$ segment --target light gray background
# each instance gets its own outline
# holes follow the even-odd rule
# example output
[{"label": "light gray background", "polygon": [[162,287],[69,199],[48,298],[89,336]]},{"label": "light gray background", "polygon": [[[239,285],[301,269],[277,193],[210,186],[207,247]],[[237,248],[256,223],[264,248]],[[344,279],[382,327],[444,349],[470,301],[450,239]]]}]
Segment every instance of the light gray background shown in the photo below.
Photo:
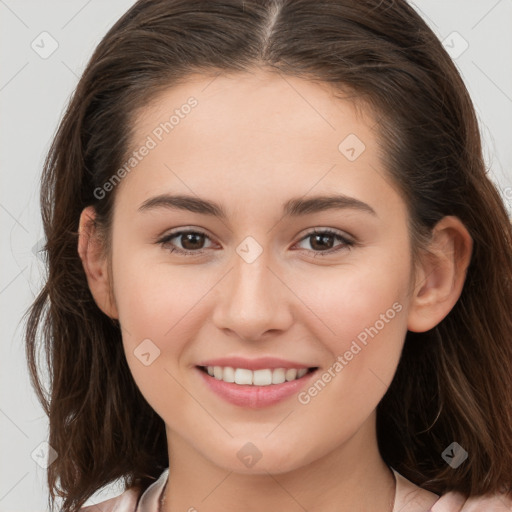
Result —
[{"label": "light gray background", "polygon": [[[31,458],[33,453],[44,459],[45,451],[40,446],[47,438],[47,421],[30,385],[26,367],[21,318],[41,286],[43,266],[36,253],[43,235],[40,221],[38,187],[43,161],[64,109],[93,50],[108,29],[132,4],[132,0],[45,0],[0,0],[0,105],[1,113],[0,136],[0,227],[1,231],[0,260],[0,312],[2,325],[5,329],[0,348],[0,512],[47,511],[47,492],[44,469]],[[485,143],[485,153],[492,179],[497,183],[511,212],[512,197],[512,0],[417,0],[413,4],[448,48],[463,76],[476,106]],[[120,492],[120,485],[114,485],[93,497],[88,503],[101,501]],[[41,53],[50,50],[53,43],[59,46],[48,58],[42,58]]]}]

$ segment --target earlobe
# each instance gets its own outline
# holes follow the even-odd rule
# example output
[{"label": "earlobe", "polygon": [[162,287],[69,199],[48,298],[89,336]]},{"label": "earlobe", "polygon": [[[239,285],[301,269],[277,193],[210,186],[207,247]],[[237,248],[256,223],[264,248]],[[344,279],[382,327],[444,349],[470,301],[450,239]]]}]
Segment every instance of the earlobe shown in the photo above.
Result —
[{"label": "earlobe", "polygon": [[100,237],[95,222],[95,211],[93,207],[89,206],[82,211],[79,224],[78,252],[86,275],[90,291],[98,307],[108,316],[112,318],[118,318],[118,313],[112,296],[108,268],[108,260],[104,252]]},{"label": "earlobe", "polygon": [[470,263],[473,246],[473,241],[465,226],[456,216],[445,216],[434,228],[428,251],[419,263],[409,310],[408,323],[408,330],[415,332],[425,332],[435,327],[446,317],[458,300],[462,292],[468,267]]}]

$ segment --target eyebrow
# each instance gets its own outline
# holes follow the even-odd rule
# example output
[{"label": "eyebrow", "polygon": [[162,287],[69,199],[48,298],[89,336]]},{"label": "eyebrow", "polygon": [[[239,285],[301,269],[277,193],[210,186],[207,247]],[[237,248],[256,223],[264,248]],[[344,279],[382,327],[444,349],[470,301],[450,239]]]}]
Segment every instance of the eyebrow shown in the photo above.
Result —
[{"label": "eyebrow", "polygon": [[[367,213],[377,217],[375,210],[367,204],[355,198],[340,194],[334,195],[324,195],[314,196],[307,198],[302,197],[291,199],[284,204],[283,209],[283,215],[286,217],[297,217],[321,212],[329,210],[335,210],[352,209]],[[186,195],[178,195],[162,194],[148,199],[142,203],[138,210],[142,212],[163,208],[189,211],[195,213],[217,217],[226,220],[227,216],[226,212],[221,205],[213,201]]]}]

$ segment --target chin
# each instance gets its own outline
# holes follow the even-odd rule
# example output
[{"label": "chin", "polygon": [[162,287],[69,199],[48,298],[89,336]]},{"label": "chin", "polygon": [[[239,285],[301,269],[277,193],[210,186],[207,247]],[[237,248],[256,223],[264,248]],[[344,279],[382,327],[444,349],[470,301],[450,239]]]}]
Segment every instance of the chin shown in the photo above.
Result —
[{"label": "chin", "polygon": [[260,475],[286,473],[297,469],[305,464],[304,457],[304,449],[300,448],[301,444],[297,443],[293,446],[288,447],[279,442],[277,447],[264,438],[260,440],[248,441],[247,438],[240,442],[235,442],[236,446],[235,449],[220,453],[212,462],[226,470],[241,474]]}]

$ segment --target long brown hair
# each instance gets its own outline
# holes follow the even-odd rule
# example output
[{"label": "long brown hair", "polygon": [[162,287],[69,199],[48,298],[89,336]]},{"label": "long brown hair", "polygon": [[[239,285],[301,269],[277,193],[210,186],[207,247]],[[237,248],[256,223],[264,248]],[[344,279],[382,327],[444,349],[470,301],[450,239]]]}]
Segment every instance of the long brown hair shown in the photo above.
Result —
[{"label": "long brown hair", "polygon": [[[47,469],[52,507],[57,495],[63,499],[63,512],[74,512],[97,490],[121,477],[128,488],[138,484],[143,491],[169,465],[164,424],[142,396],[131,375],[123,352],[120,325],[102,313],[92,299],[77,251],[78,221],[83,207],[94,205],[99,226],[109,227],[116,188],[100,200],[93,193],[112,177],[126,159],[136,114],[162,91],[185,79],[192,72],[244,72],[256,66],[354,91],[379,116],[378,133],[386,169],[407,203],[414,250],[419,250],[435,224],[446,215],[459,216],[474,240],[474,250],[462,295],[452,311],[437,327],[423,334],[409,332],[394,380],[377,409],[378,443],[384,460],[410,480],[438,494],[454,489],[470,496],[512,487],[512,232],[505,207],[487,175],[474,108],[461,77],[444,48],[419,15],[403,0],[139,0],[116,22],[96,48],[71,99],[45,161],[41,191],[42,214],[45,232],[48,273],[46,284],[28,312],[26,347],[32,382],[50,420],[49,442],[59,456]],[[469,453],[468,459],[455,470],[442,459],[442,452],[455,441]],[[41,339],[51,378],[47,392],[41,381],[41,367],[36,352]]]}]

